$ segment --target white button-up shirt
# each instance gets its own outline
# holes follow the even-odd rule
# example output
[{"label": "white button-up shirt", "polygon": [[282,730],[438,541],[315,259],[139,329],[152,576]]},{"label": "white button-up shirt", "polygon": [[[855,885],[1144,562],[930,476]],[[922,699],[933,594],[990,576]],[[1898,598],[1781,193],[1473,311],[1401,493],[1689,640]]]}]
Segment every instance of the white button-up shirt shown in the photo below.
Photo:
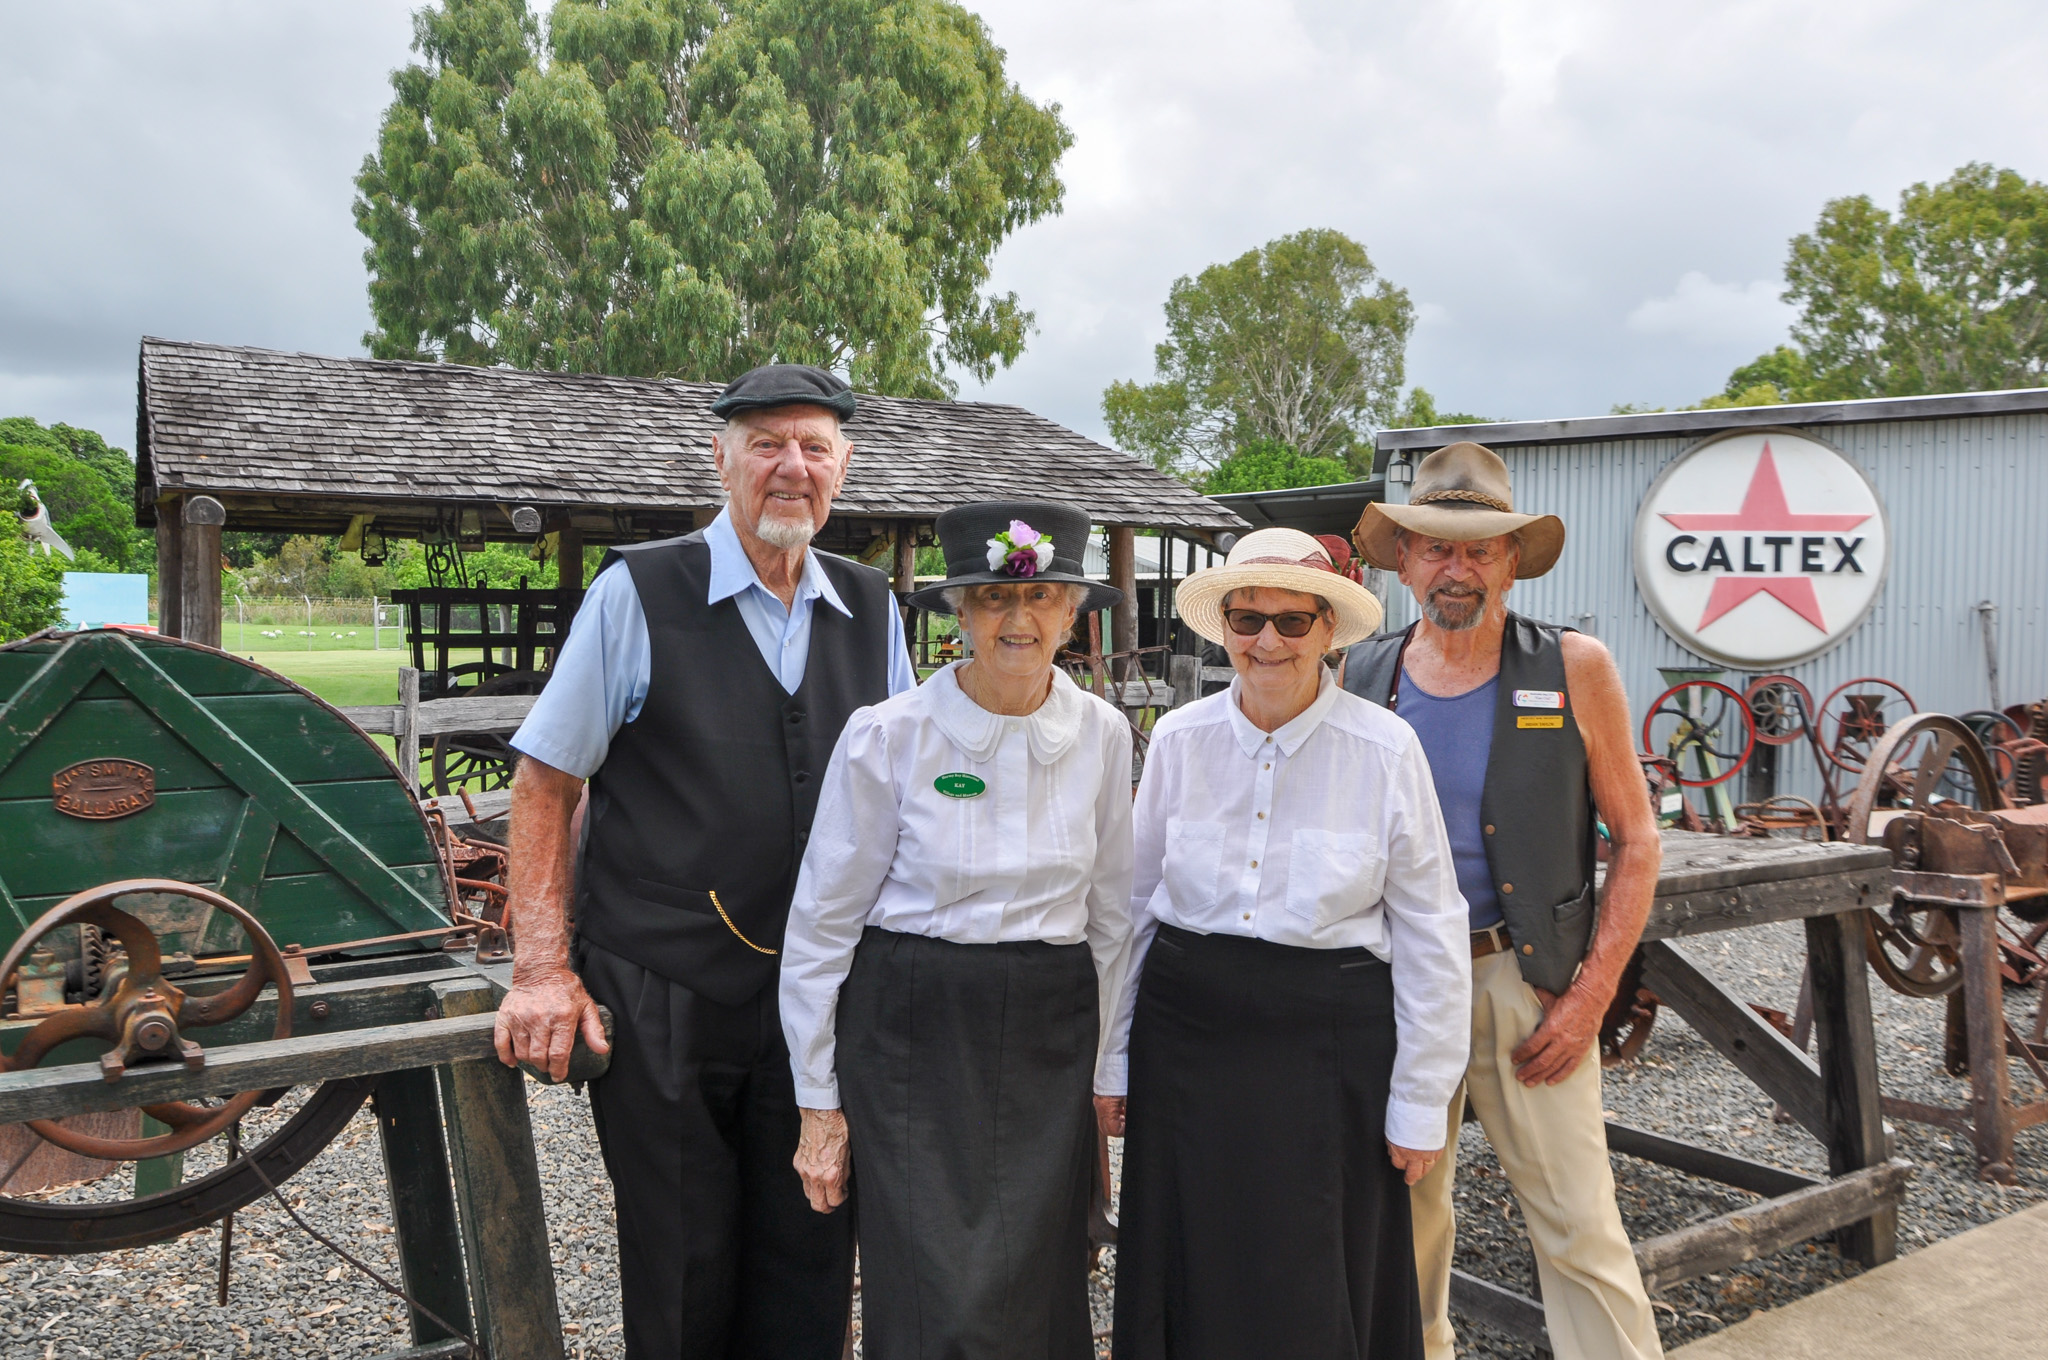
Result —
[{"label": "white button-up shirt", "polygon": [[[915,689],[853,714],[830,761],[793,900],[781,959],[780,1006],[800,1107],[838,1108],[835,1062],[836,1006],[861,933],[868,926],[969,944],[1024,941],[1089,944],[1097,972],[1105,1027],[1120,984],[1131,932],[1131,733],[1121,713],[1056,671],[1046,703],[1026,718],[995,715],[975,704],[959,687],[955,662]],[[948,796],[935,783],[946,775],[970,775],[984,787],[970,796]]]},{"label": "white button-up shirt", "polygon": [[1308,948],[1364,947],[1391,965],[1398,1047],[1386,1117],[1386,1139],[1417,1151],[1443,1147],[1448,1103],[1465,1069],[1469,1047],[1471,972],[1468,920],[1426,758],[1412,729],[1388,711],[1341,689],[1326,671],[1318,698],[1301,714],[1269,735],[1257,728],[1239,708],[1239,685],[1163,717],[1153,732],[1135,808],[1134,935],[1130,962],[1098,1067],[1098,1092],[1121,1095],[1126,1089],[1129,1028],[1144,958],[1161,921],[1198,933],[1226,933]]}]

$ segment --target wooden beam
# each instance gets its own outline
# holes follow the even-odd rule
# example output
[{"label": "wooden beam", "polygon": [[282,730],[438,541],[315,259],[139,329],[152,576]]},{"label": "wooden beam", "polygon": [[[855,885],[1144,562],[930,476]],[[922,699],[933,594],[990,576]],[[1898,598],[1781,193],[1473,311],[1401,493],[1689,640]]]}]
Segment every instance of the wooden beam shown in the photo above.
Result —
[{"label": "wooden beam", "polygon": [[[435,1073],[423,1067],[384,1075],[371,1099],[378,1127],[400,1260],[401,1281],[407,1293],[453,1327],[466,1332],[470,1325],[468,1297],[462,1264],[462,1248]],[[449,1340],[452,1334],[421,1309],[410,1311],[410,1333],[415,1345]]]},{"label": "wooden beam", "polygon": [[[1806,921],[1807,959],[1823,1099],[1824,1129],[1818,1133],[1828,1153],[1830,1171],[1837,1176],[1886,1163],[1891,1154],[1891,1141],[1884,1126],[1863,919],[1857,914],[1813,918]],[[1893,1259],[1896,1253],[1897,1213],[1894,1203],[1876,1207],[1866,1220],[1846,1224],[1836,1238],[1842,1253],[1868,1267]]]},{"label": "wooden beam", "polygon": [[[1124,592],[1124,599],[1113,607],[1110,651],[1129,652],[1138,648],[1139,629],[1134,530],[1127,526],[1110,526],[1107,531],[1110,585]],[[1123,673],[1130,673],[1127,665]]]},{"label": "wooden beam", "polygon": [[1764,1092],[1825,1144],[1829,1136],[1820,1072],[1812,1060],[1712,978],[1676,951],[1669,943],[1653,941],[1642,945],[1643,983]]},{"label": "wooden beam", "polygon": [[1896,1207],[1915,1169],[1909,1161],[1893,1159],[1863,1170],[1637,1243],[1634,1250],[1645,1288],[1653,1294],[1675,1283],[1758,1259],[1801,1241]]},{"label": "wooden beam", "polygon": [[163,636],[182,637],[183,573],[182,569],[184,540],[182,521],[182,496],[166,495],[157,500],[155,537],[156,535],[158,590],[158,629]]},{"label": "wooden beam", "polygon": [[900,598],[915,590],[915,551],[916,524],[912,521],[896,521],[893,526],[894,542],[892,589]]},{"label": "wooden beam", "polygon": [[1549,1344],[1542,1303],[1521,1294],[1454,1269],[1451,1275],[1449,1304],[1451,1308],[1473,1320],[1481,1322],[1536,1345],[1547,1353]]},{"label": "wooden beam", "polygon": [[557,530],[558,589],[582,589],[584,585],[584,534],[581,529],[565,524]]},{"label": "wooden beam", "polygon": [[1762,1163],[1610,1120],[1605,1125],[1609,1150],[1766,1196],[1780,1196],[1826,1183],[1819,1178]]},{"label": "wooden beam", "polygon": [[[444,1066],[439,1074],[447,1122],[456,1200],[479,1341],[489,1356],[561,1360],[564,1348],[534,1141],[522,1075],[493,1056]],[[472,990],[450,992],[443,1000],[444,1010],[472,1010],[469,1019],[492,1020],[489,994]]]},{"label": "wooden beam", "polygon": [[211,496],[196,495],[185,498],[183,509],[183,527],[180,622],[182,638],[213,647],[220,647],[222,623],[222,594],[221,546],[225,512],[220,502]]}]

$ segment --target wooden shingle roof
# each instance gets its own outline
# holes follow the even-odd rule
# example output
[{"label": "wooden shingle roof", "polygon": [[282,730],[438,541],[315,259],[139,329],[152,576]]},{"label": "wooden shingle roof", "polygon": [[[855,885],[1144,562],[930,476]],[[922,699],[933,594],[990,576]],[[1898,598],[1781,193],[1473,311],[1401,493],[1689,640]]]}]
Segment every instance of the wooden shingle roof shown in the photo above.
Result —
[{"label": "wooden shingle roof", "polygon": [[[603,510],[658,520],[722,504],[709,442],[720,423],[708,410],[719,384],[342,358],[147,338],[141,345],[138,414],[138,510],[150,518],[157,495],[204,491],[230,504],[230,527],[283,524],[299,509],[307,523],[362,508],[396,519],[405,506],[520,503],[559,512]],[[1032,497],[1071,501],[1088,509],[1097,523],[1209,533],[1245,529],[1236,515],[1147,464],[1016,406],[861,395],[859,416],[847,428],[857,450],[834,516],[927,519],[951,505],[975,500]]]}]

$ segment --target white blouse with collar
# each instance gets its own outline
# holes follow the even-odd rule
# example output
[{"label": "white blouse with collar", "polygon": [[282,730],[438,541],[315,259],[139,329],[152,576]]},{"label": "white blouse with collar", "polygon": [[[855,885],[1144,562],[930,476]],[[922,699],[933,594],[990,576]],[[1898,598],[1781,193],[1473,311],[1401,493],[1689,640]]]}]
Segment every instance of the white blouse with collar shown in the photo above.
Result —
[{"label": "white blouse with collar", "polygon": [[[1121,713],[1056,670],[1048,700],[1029,717],[1003,717],[979,707],[959,688],[956,661],[916,688],[852,715],[829,764],[793,901],[781,959],[780,1004],[799,1106],[826,1110],[839,1105],[835,1065],[836,1006],[856,946],[866,926],[964,943],[1087,941],[1096,965],[1105,1030],[1128,952],[1132,874],[1131,733]],[[983,790],[968,797],[948,796],[935,785],[945,775],[971,775]]]},{"label": "white blouse with collar", "polygon": [[1129,1030],[1145,957],[1161,921],[1201,934],[1226,933],[1316,950],[1363,946],[1391,966],[1398,1045],[1386,1118],[1387,1139],[1423,1151],[1444,1145],[1447,1106],[1466,1067],[1471,1020],[1469,924],[1426,758],[1414,731],[1393,713],[1343,690],[1324,672],[1318,696],[1303,713],[1269,734],[1256,727],[1239,707],[1240,684],[1164,716],[1153,730],[1135,810],[1134,939],[1123,988],[1098,1061],[1097,1092],[1121,1095],[1126,1089]]}]

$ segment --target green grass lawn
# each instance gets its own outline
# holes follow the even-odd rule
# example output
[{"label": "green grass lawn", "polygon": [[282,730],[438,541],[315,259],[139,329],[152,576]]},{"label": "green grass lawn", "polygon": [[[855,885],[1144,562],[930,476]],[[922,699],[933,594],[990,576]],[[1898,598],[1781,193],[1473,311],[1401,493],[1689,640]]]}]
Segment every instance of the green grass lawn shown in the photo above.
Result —
[{"label": "green grass lawn", "polygon": [[360,650],[305,651],[252,649],[240,653],[300,684],[328,702],[338,706],[389,704],[397,703],[397,670],[410,659],[407,652],[394,647],[380,651]]}]

